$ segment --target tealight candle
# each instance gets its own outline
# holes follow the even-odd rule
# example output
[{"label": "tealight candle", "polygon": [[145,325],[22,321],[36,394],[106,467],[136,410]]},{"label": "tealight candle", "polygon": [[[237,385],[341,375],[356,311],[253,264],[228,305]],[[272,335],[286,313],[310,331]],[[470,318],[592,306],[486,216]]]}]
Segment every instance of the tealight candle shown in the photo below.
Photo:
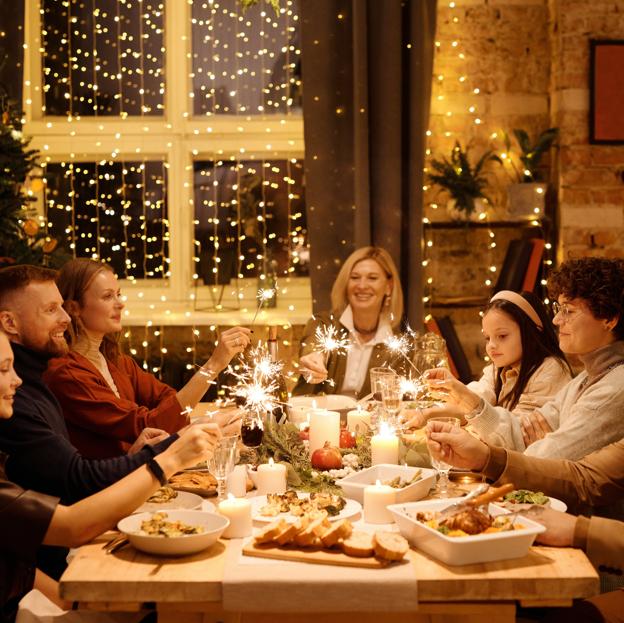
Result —
[{"label": "tealight candle", "polygon": [[399,442],[398,437],[394,434],[394,430],[385,422],[381,424],[379,433],[371,438],[371,465],[384,463],[391,464],[398,464],[399,456]]},{"label": "tealight candle", "polygon": [[220,514],[228,518],[230,523],[222,535],[225,538],[241,538],[252,535],[252,511],[250,501],[244,498],[236,498],[229,493],[227,498],[219,503],[218,509]]},{"label": "tealight candle", "polygon": [[349,431],[362,434],[366,432],[371,427],[371,414],[364,409],[358,408],[359,409],[352,410],[347,413],[347,427]]},{"label": "tealight candle", "polygon": [[329,442],[331,446],[339,447],[340,429],[340,413],[321,409],[315,409],[310,411],[309,448],[310,456],[316,450],[323,447],[325,442]]},{"label": "tealight candle", "polygon": [[378,479],[375,485],[370,485],[365,487],[363,501],[364,520],[366,523],[379,524],[392,523],[393,519],[392,514],[387,510],[387,506],[396,502],[396,489],[388,485],[383,485]]},{"label": "tealight candle", "polygon": [[264,495],[271,493],[276,493],[280,494],[286,492],[286,469],[285,465],[275,463],[271,457],[268,463],[259,465],[256,474],[256,487],[259,494]]}]

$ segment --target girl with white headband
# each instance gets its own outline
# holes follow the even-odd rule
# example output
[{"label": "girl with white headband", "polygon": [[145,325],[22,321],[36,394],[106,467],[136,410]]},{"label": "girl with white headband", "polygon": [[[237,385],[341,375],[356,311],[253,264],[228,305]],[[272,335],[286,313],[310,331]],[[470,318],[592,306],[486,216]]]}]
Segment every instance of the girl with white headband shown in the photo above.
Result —
[{"label": "girl with white headband", "polygon": [[[482,329],[486,342],[486,351],[491,363],[484,370],[480,379],[465,386],[453,379],[453,390],[445,407],[425,410],[410,422],[410,426],[422,426],[426,418],[442,415],[465,416],[464,403],[482,400],[493,407],[500,407],[518,417],[532,412],[552,398],[571,378],[570,368],[559,346],[557,337],[544,306],[537,296],[530,292],[518,293],[504,289],[493,296],[484,311],[482,321]],[[501,445],[498,417],[476,419],[473,428],[487,441]],[[446,376],[446,372],[435,372],[435,376]]]}]

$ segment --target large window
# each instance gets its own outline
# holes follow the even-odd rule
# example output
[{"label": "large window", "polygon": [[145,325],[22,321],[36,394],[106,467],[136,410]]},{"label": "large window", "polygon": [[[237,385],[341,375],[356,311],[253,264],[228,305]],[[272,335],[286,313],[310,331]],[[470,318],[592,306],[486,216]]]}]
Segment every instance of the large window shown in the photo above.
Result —
[{"label": "large window", "polygon": [[[74,255],[105,259],[127,282],[124,287],[131,302],[151,305],[135,318],[152,318],[175,309],[182,312],[212,287],[229,284],[226,294],[241,307],[253,293],[257,279],[274,268],[289,292],[300,297],[307,272],[307,234],[305,222],[298,3],[286,1],[278,15],[264,2],[242,13],[236,0],[27,0],[25,76],[26,131],[42,154],[45,181],[40,204],[47,215],[51,234]],[[296,308],[303,316],[309,312],[309,293],[307,303]],[[292,311],[287,294],[279,300]]]}]

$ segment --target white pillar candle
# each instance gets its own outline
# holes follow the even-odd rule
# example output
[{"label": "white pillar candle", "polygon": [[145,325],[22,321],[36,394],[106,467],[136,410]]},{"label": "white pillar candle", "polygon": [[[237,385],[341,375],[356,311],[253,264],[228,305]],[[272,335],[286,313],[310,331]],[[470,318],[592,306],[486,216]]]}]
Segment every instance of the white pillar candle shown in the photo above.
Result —
[{"label": "white pillar candle", "polygon": [[256,478],[256,487],[259,495],[265,495],[269,493],[276,493],[280,494],[286,491],[286,466],[275,462],[270,457],[269,463],[259,465],[257,469]]},{"label": "white pillar candle", "polygon": [[378,479],[375,485],[370,485],[364,488],[364,519],[365,523],[378,524],[393,523],[393,518],[391,514],[387,509],[387,506],[396,502],[396,489],[390,486],[381,484]]},{"label": "white pillar candle", "polygon": [[399,456],[399,441],[393,430],[386,422],[381,424],[379,433],[371,438],[371,464],[374,465],[383,463],[392,464],[398,464]]},{"label": "white pillar candle", "polygon": [[307,417],[310,410],[310,405],[293,405],[288,407],[288,416],[289,421],[295,425],[299,426],[307,421]]},{"label": "white pillar candle", "polygon": [[251,504],[249,500],[242,498],[236,498],[228,493],[228,498],[219,503],[218,509],[220,514],[226,517],[230,520],[230,524],[223,533],[223,538],[241,538],[252,535],[252,513]]},{"label": "white pillar candle", "polygon": [[247,469],[245,465],[236,465],[227,477],[227,492],[236,497],[245,497],[247,489]]},{"label": "white pillar candle", "polygon": [[347,427],[350,432],[362,434],[364,433],[371,427],[371,414],[367,411],[363,409],[355,409],[357,410],[352,410],[347,413]]},{"label": "white pillar candle", "polygon": [[309,446],[310,456],[315,450],[324,446],[325,442],[329,442],[332,447],[339,447],[340,429],[340,413],[321,409],[315,409],[310,411],[310,417]]}]

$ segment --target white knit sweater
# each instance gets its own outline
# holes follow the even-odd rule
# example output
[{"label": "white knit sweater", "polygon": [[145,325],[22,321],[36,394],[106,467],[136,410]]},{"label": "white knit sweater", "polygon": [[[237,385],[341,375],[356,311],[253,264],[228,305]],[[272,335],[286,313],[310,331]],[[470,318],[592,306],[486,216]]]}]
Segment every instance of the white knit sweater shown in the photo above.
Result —
[{"label": "white knit sweater", "polygon": [[484,401],[476,410],[466,416],[470,424],[483,439],[490,443],[512,449],[523,451],[528,455],[576,460],[624,437],[624,364],[624,346],[624,341],[617,341],[580,358],[586,369],[572,380],[552,399],[537,410],[545,417],[553,431],[527,448],[524,443],[518,417],[502,407],[495,407]]}]

